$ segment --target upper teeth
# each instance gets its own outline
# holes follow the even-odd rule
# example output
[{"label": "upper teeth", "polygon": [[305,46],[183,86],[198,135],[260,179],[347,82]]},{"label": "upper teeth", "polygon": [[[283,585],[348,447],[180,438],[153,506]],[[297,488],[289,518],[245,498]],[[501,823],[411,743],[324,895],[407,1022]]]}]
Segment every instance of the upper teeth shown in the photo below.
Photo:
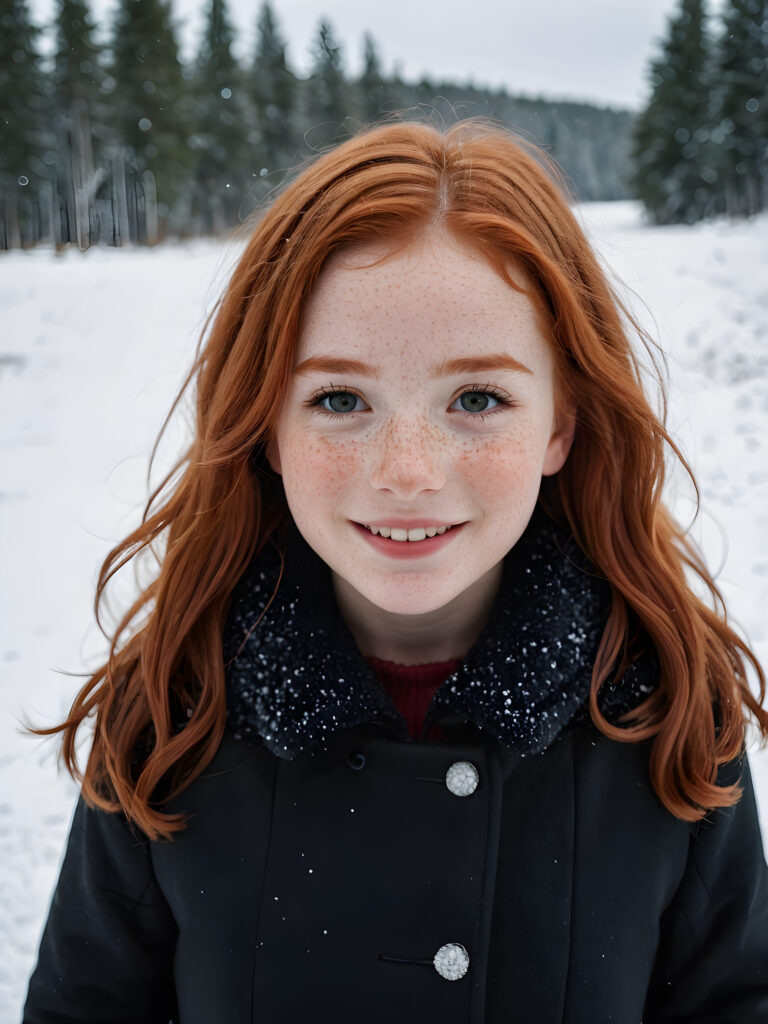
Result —
[{"label": "upper teeth", "polygon": [[367,528],[374,534],[379,534],[384,537],[397,541],[419,541],[423,540],[427,537],[433,537],[444,533],[451,528],[446,526],[409,529],[384,527],[379,527],[367,525]]}]

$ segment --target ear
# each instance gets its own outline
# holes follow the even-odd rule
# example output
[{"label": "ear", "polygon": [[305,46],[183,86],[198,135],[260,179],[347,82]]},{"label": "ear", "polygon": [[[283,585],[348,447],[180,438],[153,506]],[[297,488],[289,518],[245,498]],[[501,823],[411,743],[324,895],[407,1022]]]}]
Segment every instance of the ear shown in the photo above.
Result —
[{"label": "ear", "polygon": [[545,455],[542,471],[542,476],[550,476],[555,474],[563,467],[571,448],[575,434],[576,420],[576,410],[574,405],[568,405],[557,410],[554,417],[553,431],[551,435]]},{"label": "ear", "polygon": [[281,463],[279,449],[277,442],[273,436],[269,441],[266,447],[266,455],[269,465],[276,474],[281,475]]}]

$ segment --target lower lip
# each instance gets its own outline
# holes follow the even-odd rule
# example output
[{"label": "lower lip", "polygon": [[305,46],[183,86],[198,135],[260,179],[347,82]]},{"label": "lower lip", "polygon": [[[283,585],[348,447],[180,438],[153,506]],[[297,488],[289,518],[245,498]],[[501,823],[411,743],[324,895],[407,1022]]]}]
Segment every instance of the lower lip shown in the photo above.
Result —
[{"label": "lower lip", "polygon": [[465,524],[460,524],[449,529],[443,534],[415,542],[407,541],[396,541],[374,534],[364,526],[357,523],[352,524],[374,549],[392,558],[401,559],[409,559],[421,557],[431,554],[440,550],[450,543],[453,537],[458,534]]}]

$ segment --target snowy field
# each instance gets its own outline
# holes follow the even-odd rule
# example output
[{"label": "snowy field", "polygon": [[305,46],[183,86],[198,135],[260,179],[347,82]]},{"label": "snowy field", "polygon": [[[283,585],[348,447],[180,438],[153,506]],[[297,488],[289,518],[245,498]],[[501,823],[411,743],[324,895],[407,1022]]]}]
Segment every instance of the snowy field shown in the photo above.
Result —
[{"label": "snowy field", "polygon": [[[204,317],[239,250],[235,244],[194,243],[146,251],[34,252],[0,257],[0,493],[2,589],[0,624],[0,1024],[16,1024],[76,795],[76,785],[56,772],[54,744],[21,735],[21,719],[48,724],[61,719],[81,681],[77,675],[97,666],[105,649],[91,612],[96,570],[109,548],[137,523],[146,489],[147,453],[191,358]],[[731,615],[768,665],[768,220],[661,229],[646,228],[634,203],[588,204],[579,211],[605,261],[629,287],[631,307],[670,355],[671,397],[669,425],[693,465],[701,487],[703,515],[694,528],[725,595]],[[764,832],[768,836],[768,752],[753,751]],[[669,494],[678,516],[688,522],[693,510],[690,490],[678,479]],[[180,425],[161,449],[160,466],[169,465],[183,433]]]}]

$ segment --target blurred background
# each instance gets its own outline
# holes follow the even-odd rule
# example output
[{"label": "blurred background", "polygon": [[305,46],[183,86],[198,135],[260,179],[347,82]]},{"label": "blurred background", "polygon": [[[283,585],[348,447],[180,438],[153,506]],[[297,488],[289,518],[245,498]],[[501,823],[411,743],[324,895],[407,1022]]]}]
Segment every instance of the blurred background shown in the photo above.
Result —
[{"label": "blurred background", "polygon": [[[575,197],[574,209],[618,293],[668,356],[668,429],[694,467],[702,505],[680,465],[670,460],[665,500],[701,547],[725,597],[731,622],[768,664],[768,274],[768,0],[579,0],[277,0],[262,4],[230,0],[0,0],[0,1024],[17,1024],[79,787],[55,767],[56,743],[25,735],[22,724],[52,725],[64,719],[76,692],[105,658],[108,643],[95,624],[92,606],[98,570],[109,550],[139,523],[146,497],[189,443],[190,402],[181,402],[150,468],[149,453],[192,359],[205,322],[242,250],[246,219],[313,156],[371,122],[399,113],[446,124],[473,114],[494,118],[541,144],[566,169]],[[768,847],[768,751],[751,746],[764,837]],[[119,580],[103,613],[111,627],[133,594],[133,580]]]},{"label": "blurred background", "polygon": [[360,3],[341,0],[253,4],[240,0],[119,0],[0,0],[0,93],[2,108],[0,159],[0,248],[158,242],[166,238],[221,234],[242,221],[276,185],[288,178],[313,154],[393,112],[448,121],[477,114],[497,119],[542,144],[566,170],[581,201],[640,198],[654,223],[691,222],[718,214],[752,215],[768,201],[768,31],[763,0],[647,0],[642,4],[572,3],[549,0]]}]

